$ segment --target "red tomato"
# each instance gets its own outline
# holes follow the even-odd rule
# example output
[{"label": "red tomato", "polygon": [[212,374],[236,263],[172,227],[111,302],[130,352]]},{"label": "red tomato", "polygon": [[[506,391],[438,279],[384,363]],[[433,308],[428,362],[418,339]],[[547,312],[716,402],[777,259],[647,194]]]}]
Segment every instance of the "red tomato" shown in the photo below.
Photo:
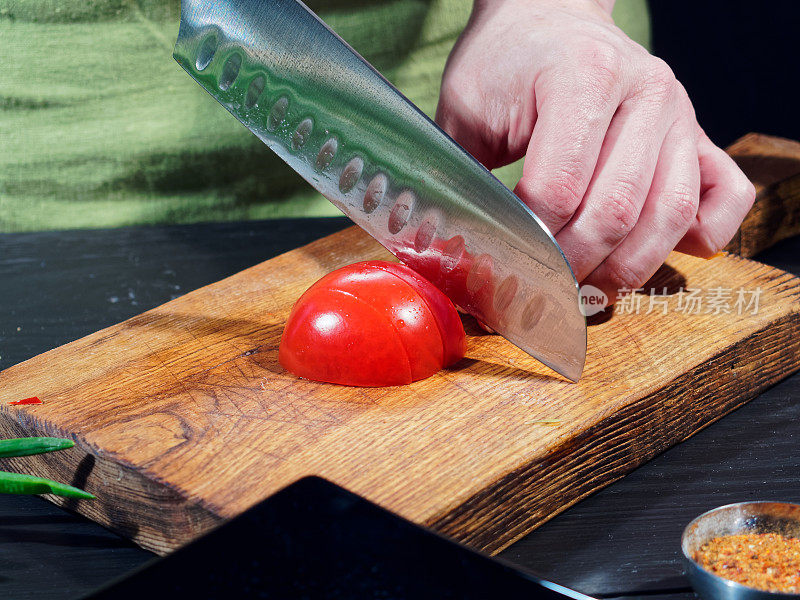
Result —
[{"label": "red tomato", "polygon": [[289,316],[279,347],[279,362],[287,370],[306,379],[354,386],[383,386],[407,384],[427,377],[464,357],[466,340],[462,323],[451,301],[431,283],[404,265],[380,261],[368,261],[350,265],[326,275],[310,287],[296,302]]}]

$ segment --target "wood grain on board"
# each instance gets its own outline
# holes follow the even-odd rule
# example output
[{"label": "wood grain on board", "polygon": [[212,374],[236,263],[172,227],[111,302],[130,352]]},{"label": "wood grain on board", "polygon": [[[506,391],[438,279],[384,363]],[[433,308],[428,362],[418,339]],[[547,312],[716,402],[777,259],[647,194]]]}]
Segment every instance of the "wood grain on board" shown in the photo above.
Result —
[{"label": "wood grain on board", "polygon": [[[558,512],[743,403],[800,366],[800,280],[769,266],[728,254],[705,260],[673,254],[644,294],[635,295],[590,326],[587,367],[579,384],[569,383],[498,336],[481,334],[469,319],[468,357],[451,369],[409,386],[371,389],[351,388],[303,381],[283,372],[277,362],[277,348],[284,321],[293,302],[309,284],[334,268],[369,258],[389,258],[383,249],[359,229],[351,228],[277,257],[128,320],[0,372],[0,436],[51,435],[74,437],[76,448],[54,454],[3,460],[1,467],[67,481],[99,496],[95,501],[52,499],[126,535],[145,547],[164,554],[302,476],[319,474],[408,518],[494,553]],[[680,288],[699,289],[703,304],[694,314]],[[36,394],[44,405],[13,407],[6,402]]]},{"label": "wood grain on board", "polygon": [[741,256],[751,257],[782,240],[800,233],[800,142],[761,134],[750,133],[733,143],[727,151],[753,183],[757,193],[756,201],[735,236],[726,249]]}]

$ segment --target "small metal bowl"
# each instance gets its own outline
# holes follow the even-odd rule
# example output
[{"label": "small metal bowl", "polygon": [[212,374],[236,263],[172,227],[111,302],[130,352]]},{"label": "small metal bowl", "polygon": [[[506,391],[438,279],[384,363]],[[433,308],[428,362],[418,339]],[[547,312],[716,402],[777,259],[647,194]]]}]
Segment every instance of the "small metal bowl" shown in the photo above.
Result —
[{"label": "small metal bowl", "polygon": [[800,537],[800,505],[780,502],[744,502],[722,506],[704,513],[692,521],[684,530],[681,545],[687,568],[687,575],[695,591],[706,600],[783,600],[800,599],[800,594],[765,591],[746,586],[723,578],[708,571],[702,567],[692,558],[695,552],[705,543],[718,536],[754,533],[778,533],[788,537]]}]

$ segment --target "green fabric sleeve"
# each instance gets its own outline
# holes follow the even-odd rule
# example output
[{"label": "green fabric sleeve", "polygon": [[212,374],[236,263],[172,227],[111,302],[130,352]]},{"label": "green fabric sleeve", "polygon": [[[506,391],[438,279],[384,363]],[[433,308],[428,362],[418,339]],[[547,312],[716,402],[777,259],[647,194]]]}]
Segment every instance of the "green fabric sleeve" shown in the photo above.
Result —
[{"label": "green fabric sleeve", "polygon": [[[340,214],[331,204],[307,185],[187,76],[170,57],[179,22],[178,0],[7,0],[0,5],[0,191],[0,231],[25,231]],[[470,0],[321,0],[307,4],[430,116],[434,112],[445,58],[469,16]],[[618,0],[614,18],[636,39],[645,44],[649,43],[645,0]],[[513,186],[519,175],[519,164],[499,170],[504,183]]]}]

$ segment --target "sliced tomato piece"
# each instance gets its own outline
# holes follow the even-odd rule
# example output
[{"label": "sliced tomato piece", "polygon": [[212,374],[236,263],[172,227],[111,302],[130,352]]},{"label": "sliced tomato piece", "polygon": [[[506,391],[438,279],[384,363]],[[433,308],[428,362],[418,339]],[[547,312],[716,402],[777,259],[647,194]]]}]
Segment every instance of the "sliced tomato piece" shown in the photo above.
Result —
[{"label": "sliced tomato piece", "polygon": [[326,275],[305,292],[293,307],[283,334],[279,351],[279,362],[289,371],[309,379],[349,385],[372,386],[398,385],[425,378],[463,357],[465,349],[465,334],[459,317],[450,300],[429,282],[405,266],[379,261],[369,261],[348,266]]},{"label": "sliced tomato piece", "polygon": [[337,270],[320,280],[321,285],[350,294],[362,300],[387,319],[387,323],[394,328],[404,347],[410,363],[412,381],[428,377],[442,368],[444,355],[443,340],[436,318],[417,288],[381,267],[381,261],[369,261],[352,265],[353,269],[347,268]]},{"label": "sliced tomato piece", "polygon": [[292,310],[279,347],[279,361],[285,369],[303,378],[331,383],[360,386],[383,386],[407,384],[412,381],[410,365],[405,348],[396,332],[386,318],[361,299],[341,291],[322,288],[311,289],[304,294]]},{"label": "sliced tomato piece", "polygon": [[416,290],[424,300],[433,314],[442,339],[443,347],[443,354],[442,358],[443,366],[448,366],[463,358],[466,350],[466,340],[462,322],[451,300],[436,287],[412,269],[402,264],[382,261],[373,261],[365,264],[372,264],[381,269],[389,272],[406,282]]}]

